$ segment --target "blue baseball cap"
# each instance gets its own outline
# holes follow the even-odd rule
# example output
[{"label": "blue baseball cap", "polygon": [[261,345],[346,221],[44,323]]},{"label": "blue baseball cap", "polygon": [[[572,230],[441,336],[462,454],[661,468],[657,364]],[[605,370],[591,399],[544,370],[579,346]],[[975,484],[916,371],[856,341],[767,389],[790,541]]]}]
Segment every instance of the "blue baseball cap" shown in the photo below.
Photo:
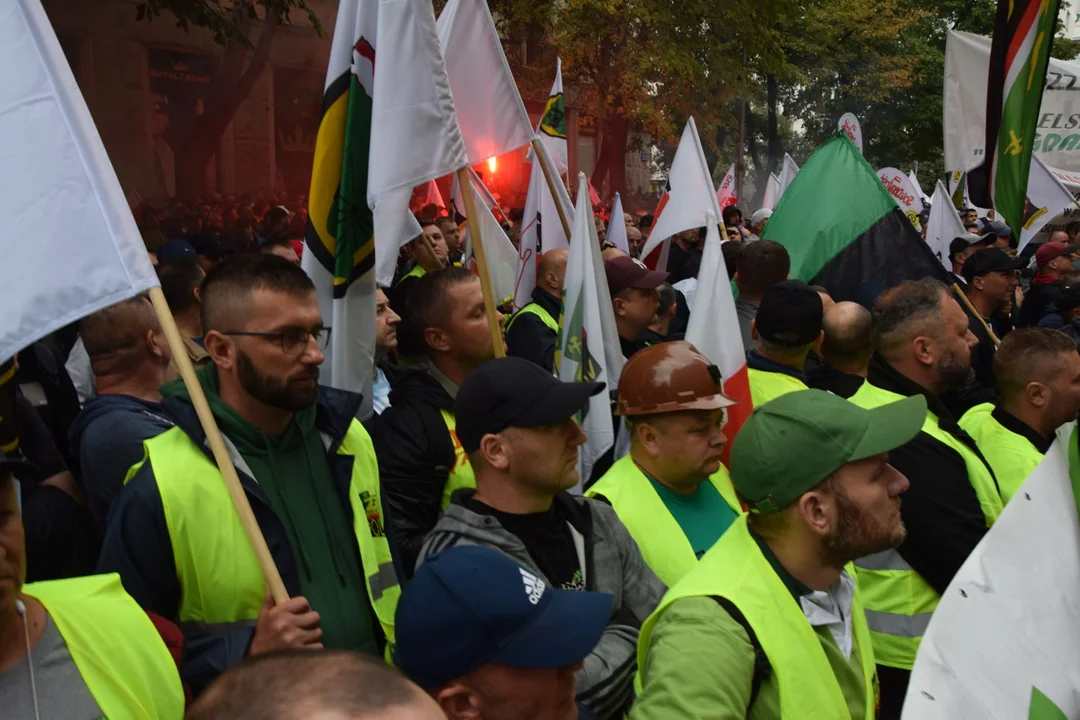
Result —
[{"label": "blue baseball cap", "polygon": [[403,589],[396,610],[395,626],[396,646],[394,663],[420,687],[432,690],[490,663],[519,668],[552,669],[573,666],[583,659],[596,647],[612,613],[612,594],[551,589],[544,580],[495,549],[475,546],[452,547],[427,559]]},{"label": "blue baseball cap", "polygon": [[176,258],[187,256],[196,257],[196,251],[193,245],[187,240],[183,238],[174,238],[167,241],[160,246],[157,252],[157,257],[159,262],[168,262]]}]

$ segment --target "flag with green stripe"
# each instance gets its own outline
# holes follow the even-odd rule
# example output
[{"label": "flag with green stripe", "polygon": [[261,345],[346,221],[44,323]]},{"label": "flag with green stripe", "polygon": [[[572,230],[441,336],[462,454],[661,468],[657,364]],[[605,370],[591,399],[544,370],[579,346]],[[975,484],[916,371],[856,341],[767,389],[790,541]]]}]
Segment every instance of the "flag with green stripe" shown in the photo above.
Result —
[{"label": "flag with green stripe", "polygon": [[329,62],[309,196],[309,217],[302,265],[315,284],[324,324],[331,328],[331,345],[323,373],[323,381],[334,387],[364,394],[366,408],[370,404],[375,335],[374,219],[367,198],[378,0],[342,0],[339,7]]},{"label": "flag with green stripe", "polygon": [[1012,229],[1015,237],[1020,237],[1034,140],[1059,5],[1058,0],[998,0],[987,82],[986,143],[987,153],[983,164],[968,174],[968,187],[972,203],[982,207],[994,207]]},{"label": "flag with green stripe", "polygon": [[781,197],[762,237],[783,244],[791,257],[791,278],[825,286],[836,301],[851,300],[869,306],[880,292],[905,280],[930,277],[949,282],[948,275],[932,251],[883,185],[874,170],[846,135],[839,132],[823,144],[803,166]]}]

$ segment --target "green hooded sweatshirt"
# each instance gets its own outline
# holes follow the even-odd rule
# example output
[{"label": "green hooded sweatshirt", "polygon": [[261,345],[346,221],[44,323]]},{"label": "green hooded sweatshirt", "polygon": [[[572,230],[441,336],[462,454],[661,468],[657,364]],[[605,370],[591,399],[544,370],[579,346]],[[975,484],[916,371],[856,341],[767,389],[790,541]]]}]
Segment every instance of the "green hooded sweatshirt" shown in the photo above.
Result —
[{"label": "green hooded sweatshirt", "polygon": [[[378,655],[379,650],[375,632],[375,618],[366,589],[358,546],[343,500],[335,488],[325,449],[315,425],[315,405],[295,413],[285,432],[277,437],[265,434],[227,405],[220,397],[216,367],[211,364],[196,372],[222,432],[237,448],[285,529],[295,558],[300,582],[300,591],[320,617],[323,645],[328,648],[353,650]],[[163,395],[191,399],[181,379],[162,387]]]}]

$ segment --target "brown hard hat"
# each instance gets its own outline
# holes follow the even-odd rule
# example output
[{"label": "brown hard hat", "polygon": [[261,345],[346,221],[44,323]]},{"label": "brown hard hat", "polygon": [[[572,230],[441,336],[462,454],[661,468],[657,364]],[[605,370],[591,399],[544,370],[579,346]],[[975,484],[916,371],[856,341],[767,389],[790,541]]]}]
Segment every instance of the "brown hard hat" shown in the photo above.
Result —
[{"label": "brown hard hat", "polygon": [[688,341],[673,341],[656,344],[634,354],[623,368],[618,387],[617,415],[630,416],[689,410],[713,410],[732,406],[737,402],[724,394],[719,370]]}]

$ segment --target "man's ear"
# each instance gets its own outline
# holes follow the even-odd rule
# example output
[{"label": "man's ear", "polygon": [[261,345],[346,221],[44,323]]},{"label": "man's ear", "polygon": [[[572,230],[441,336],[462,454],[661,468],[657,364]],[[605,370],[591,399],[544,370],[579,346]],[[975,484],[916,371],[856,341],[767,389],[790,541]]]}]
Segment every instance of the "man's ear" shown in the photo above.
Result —
[{"label": "man's ear", "polygon": [[829,493],[823,491],[819,488],[804,493],[797,502],[797,509],[807,527],[816,534],[823,537],[829,534],[833,528],[835,500]]},{"label": "man's ear", "polygon": [[616,316],[620,316],[625,314],[624,311],[625,302],[623,298],[615,297],[612,300],[613,311]]},{"label": "man's ear", "polygon": [[485,462],[492,467],[501,470],[506,470],[510,462],[510,457],[508,451],[508,444],[505,438],[500,434],[489,433],[483,436],[480,441],[478,451],[483,457]]},{"label": "man's ear", "polygon": [[435,693],[434,698],[449,720],[479,720],[482,716],[482,703],[476,693],[460,682],[452,682]]},{"label": "man's ear", "polygon": [[751,336],[753,340],[758,340],[759,334],[756,325],[756,319],[751,319]]},{"label": "man's ear", "polygon": [[167,349],[164,344],[165,342],[164,334],[159,334],[151,329],[147,331],[144,339],[147,350],[151,355],[157,358],[163,358],[168,357]]},{"label": "man's ear", "polygon": [[1025,395],[1028,402],[1033,406],[1037,408],[1044,408],[1049,404],[1052,394],[1050,387],[1042,383],[1035,381],[1028,383],[1025,389]]},{"label": "man's ear", "polygon": [[938,350],[937,344],[932,338],[925,336],[916,336],[912,341],[912,348],[915,359],[920,363],[927,366],[933,365],[936,360]]},{"label": "man's ear", "polygon": [[445,332],[442,328],[425,328],[423,332],[424,341],[429,346],[436,351],[445,352],[449,351],[450,347],[450,343],[449,334]]},{"label": "man's ear", "polygon": [[224,370],[228,370],[232,368],[235,363],[236,348],[234,343],[229,338],[217,331],[211,331],[206,333],[203,339],[204,343],[204,348],[217,367]]}]

